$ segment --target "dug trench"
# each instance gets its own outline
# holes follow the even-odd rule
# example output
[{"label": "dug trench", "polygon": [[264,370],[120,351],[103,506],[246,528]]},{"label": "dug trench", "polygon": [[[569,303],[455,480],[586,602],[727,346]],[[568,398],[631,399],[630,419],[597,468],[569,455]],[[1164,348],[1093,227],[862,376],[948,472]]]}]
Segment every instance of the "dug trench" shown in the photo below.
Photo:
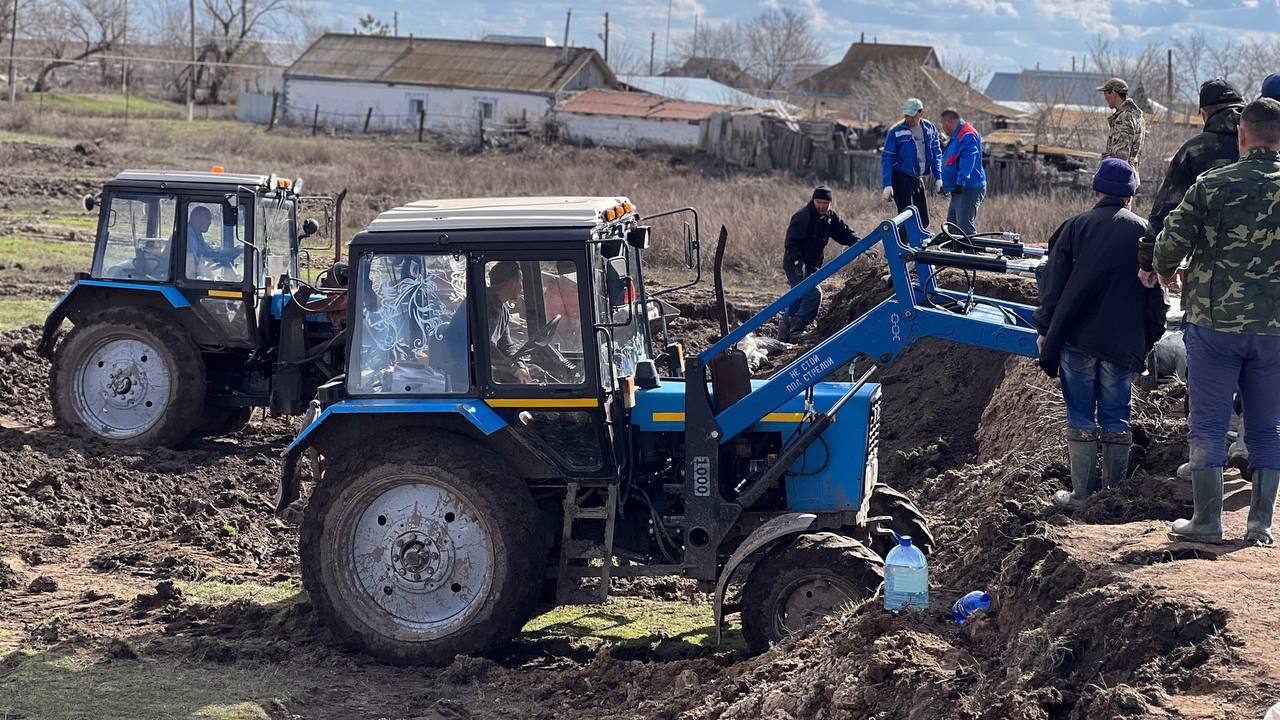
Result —
[{"label": "dug trench", "polygon": [[[0,647],[0,712],[27,717],[76,717],[86,701],[103,717],[185,717],[209,707],[228,707],[232,717],[619,718],[1259,718],[1280,687],[1275,562],[1264,550],[1166,543],[1166,518],[1189,512],[1190,498],[1172,474],[1181,456],[1181,394],[1177,385],[1139,396],[1134,477],[1099,494],[1076,518],[1054,511],[1046,498],[1066,484],[1056,387],[1029,361],[942,343],[919,343],[877,379],[885,386],[883,478],[914,496],[932,523],[939,547],[931,560],[932,604],[928,611],[892,617],[873,599],[755,658],[676,638],[659,627],[648,645],[579,644],[544,628],[526,631],[508,654],[489,659],[459,658],[447,668],[391,668],[339,649],[315,620],[297,577],[296,526],[269,508],[280,448],[296,429],[292,421],[258,418],[236,436],[196,443],[180,451],[121,450],[69,438],[52,427],[46,392],[47,365],[34,354],[35,329],[0,334]],[[853,267],[828,301],[817,335],[833,332],[888,293],[877,267],[870,262]],[[711,614],[705,596],[678,582],[638,583],[613,605],[582,609],[606,625],[633,596],[668,599]],[[950,601],[972,588],[990,591],[994,606],[961,627],[945,619]],[[1228,533],[1240,536],[1248,487],[1230,475]],[[1030,288],[1018,282],[979,286],[979,293],[1025,300]],[[733,318],[739,321],[757,304],[743,292]],[[658,650],[672,639],[685,644],[674,660]]]}]

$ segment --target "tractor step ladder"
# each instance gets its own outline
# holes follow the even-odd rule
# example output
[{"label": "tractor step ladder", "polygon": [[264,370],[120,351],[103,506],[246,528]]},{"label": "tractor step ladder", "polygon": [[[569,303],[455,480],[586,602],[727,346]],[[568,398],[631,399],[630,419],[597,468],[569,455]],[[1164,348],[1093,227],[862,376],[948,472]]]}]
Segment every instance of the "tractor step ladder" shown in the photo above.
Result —
[{"label": "tractor step ladder", "polygon": [[[563,508],[564,521],[562,531],[559,567],[556,592],[558,604],[597,604],[607,601],[613,569],[613,546],[618,489],[616,484],[581,488],[580,484],[571,482],[567,485]],[[604,521],[603,542],[574,538],[574,529],[579,521]],[[585,578],[595,579],[599,584],[593,588],[583,588],[579,581]],[[582,505],[581,502],[599,498],[604,493],[603,504]],[[593,564],[599,560],[599,567]]]}]

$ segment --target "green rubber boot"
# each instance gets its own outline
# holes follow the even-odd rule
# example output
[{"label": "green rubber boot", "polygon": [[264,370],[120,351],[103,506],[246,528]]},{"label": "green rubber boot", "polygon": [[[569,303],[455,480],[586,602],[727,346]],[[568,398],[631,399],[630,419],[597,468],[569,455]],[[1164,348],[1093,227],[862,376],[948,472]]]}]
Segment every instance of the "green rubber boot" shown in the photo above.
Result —
[{"label": "green rubber boot", "polygon": [[1102,487],[1111,488],[1117,487],[1122,480],[1127,476],[1129,463],[1132,440],[1131,434],[1127,432],[1121,433],[1104,431],[1101,435],[1102,461],[1102,468],[1101,475]]},{"label": "green rubber boot", "polygon": [[1099,445],[1095,435],[1086,431],[1073,431],[1068,431],[1068,446],[1072,491],[1059,490],[1053,495],[1053,503],[1058,507],[1069,510],[1076,510],[1083,507],[1089,496],[1098,487],[1098,477],[1097,464]]},{"label": "green rubber boot", "polygon": [[1252,495],[1247,524],[1246,542],[1269,548],[1274,546],[1271,529],[1278,488],[1280,484],[1280,469],[1270,468],[1258,468],[1253,470],[1252,487]]},{"label": "green rubber boot", "polygon": [[1194,503],[1193,515],[1191,519],[1179,519],[1174,521],[1169,536],[1171,540],[1217,543],[1222,541],[1223,467],[1192,469],[1192,483]]}]

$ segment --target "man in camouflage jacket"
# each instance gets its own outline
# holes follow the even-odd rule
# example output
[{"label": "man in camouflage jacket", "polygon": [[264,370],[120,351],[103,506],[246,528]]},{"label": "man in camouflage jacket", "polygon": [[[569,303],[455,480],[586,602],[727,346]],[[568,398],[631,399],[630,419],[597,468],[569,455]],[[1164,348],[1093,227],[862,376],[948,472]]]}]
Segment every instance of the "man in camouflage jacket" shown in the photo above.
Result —
[{"label": "man in camouflage jacket", "polygon": [[[1203,173],[1168,217],[1154,248],[1154,269],[1165,283],[1176,288],[1178,267],[1187,259],[1183,303],[1186,314],[1184,341],[1187,346],[1190,402],[1189,437],[1194,507],[1192,519],[1174,521],[1172,538],[1220,542],[1225,442],[1235,388],[1240,388],[1253,472],[1252,495],[1245,541],[1272,547],[1271,524],[1280,476],[1280,211],[1280,102],[1264,97],[1243,108],[1238,138],[1240,161]],[[1156,279],[1152,273],[1139,270],[1140,279],[1150,286]]]},{"label": "man in camouflage jacket", "polygon": [[1102,154],[1103,159],[1112,157],[1127,161],[1137,172],[1139,164],[1145,132],[1145,123],[1142,111],[1128,95],[1129,89],[1127,83],[1119,78],[1112,78],[1096,89],[1103,92],[1107,105],[1115,111],[1108,119],[1109,131],[1106,148]]}]

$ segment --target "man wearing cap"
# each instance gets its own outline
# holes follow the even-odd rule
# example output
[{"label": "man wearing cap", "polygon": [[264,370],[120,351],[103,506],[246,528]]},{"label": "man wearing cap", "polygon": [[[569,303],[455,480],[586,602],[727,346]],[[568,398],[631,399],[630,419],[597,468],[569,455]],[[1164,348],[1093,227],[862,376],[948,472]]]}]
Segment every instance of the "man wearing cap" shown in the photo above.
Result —
[{"label": "man wearing cap", "polygon": [[[783,270],[792,288],[814,273],[823,264],[825,248],[830,238],[847,247],[860,239],[839,216],[833,208],[833,193],[830,187],[822,185],[814,189],[810,202],[792,215],[785,236]],[[799,335],[816,319],[823,296],[819,287],[815,287],[793,303],[784,311],[779,328],[779,339],[787,343]]]},{"label": "man wearing cap", "polygon": [[[1198,176],[1211,169],[1235,162],[1238,158],[1237,135],[1243,99],[1231,85],[1222,79],[1211,79],[1202,84],[1199,93],[1199,112],[1204,122],[1203,131],[1185,142],[1172,158],[1162,183],[1154,198],[1148,220],[1147,234],[1139,245],[1139,265],[1145,271],[1151,271],[1156,237],[1163,228],[1166,217],[1181,201]],[[1232,465],[1247,468],[1248,452],[1242,433],[1232,446],[1230,454]],[[1189,481],[1191,477],[1190,463],[1184,463],[1178,470],[1179,477]]]},{"label": "man wearing cap", "polygon": [[1127,161],[1137,171],[1140,160],[1145,131],[1145,123],[1141,109],[1128,96],[1128,84],[1120,78],[1112,78],[1096,89],[1103,93],[1106,104],[1115,111],[1108,119],[1109,131],[1106,148],[1102,154],[1103,158],[1116,158]]},{"label": "man wearing cap", "polygon": [[1252,468],[1252,496],[1245,540],[1263,546],[1273,546],[1272,519],[1280,477],[1280,216],[1273,211],[1280,199],[1280,101],[1262,97],[1243,108],[1238,134],[1239,161],[1202,174],[1167,218],[1154,248],[1154,273],[1140,271],[1139,279],[1151,286],[1159,279],[1174,288],[1178,285],[1177,271],[1186,260],[1183,303],[1186,314],[1184,341],[1187,349],[1190,458],[1194,507],[1192,518],[1175,520],[1170,536],[1177,539],[1219,542],[1222,538],[1223,470],[1227,460],[1225,438],[1232,409],[1232,394],[1239,388]]},{"label": "man wearing cap", "polygon": [[[1096,207],[1065,221],[1052,236],[1040,305],[1035,313],[1041,366],[1049,376],[1060,376],[1067,417],[1067,438],[1072,490],[1056,492],[1053,503],[1065,509],[1078,509],[1099,486],[1115,486],[1127,473],[1132,438],[1130,427],[1132,376],[1143,369],[1147,353],[1164,332],[1166,307],[1162,289],[1145,287],[1134,275],[1137,268],[1137,245],[1146,228],[1146,222],[1127,208],[1137,188],[1137,175],[1123,159],[1104,159],[1093,179]],[[1102,459],[1101,483],[1096,469],[1100,442]]]},{"label": "man wearing cap", "polygon": [[932,177],[934,193],[942,193],[941,149],[938,130],[924,116],[924,105],[919,99],[911,98],[905,101],[903,111],[904,121],[888,130],[881,156],[883,192],[884,197],[895,201],[899,213],[914,204],[920,214],[920,222],[923,227],[929,227],[929,219],[926,195],[926,183]]},{"label": "man wearing cap", "polygon": [[940,113],[942,128],[949,138],[942,160],[942,192],[950,195],[950,202],[947,214],[947,221],[956,225],[965,233],[972,234],[976,232],[975,223],[978,209],[985,196],[986,180],[982,162],[982,139],[972,125],[962,119],[955,109],[947,109]]}]

